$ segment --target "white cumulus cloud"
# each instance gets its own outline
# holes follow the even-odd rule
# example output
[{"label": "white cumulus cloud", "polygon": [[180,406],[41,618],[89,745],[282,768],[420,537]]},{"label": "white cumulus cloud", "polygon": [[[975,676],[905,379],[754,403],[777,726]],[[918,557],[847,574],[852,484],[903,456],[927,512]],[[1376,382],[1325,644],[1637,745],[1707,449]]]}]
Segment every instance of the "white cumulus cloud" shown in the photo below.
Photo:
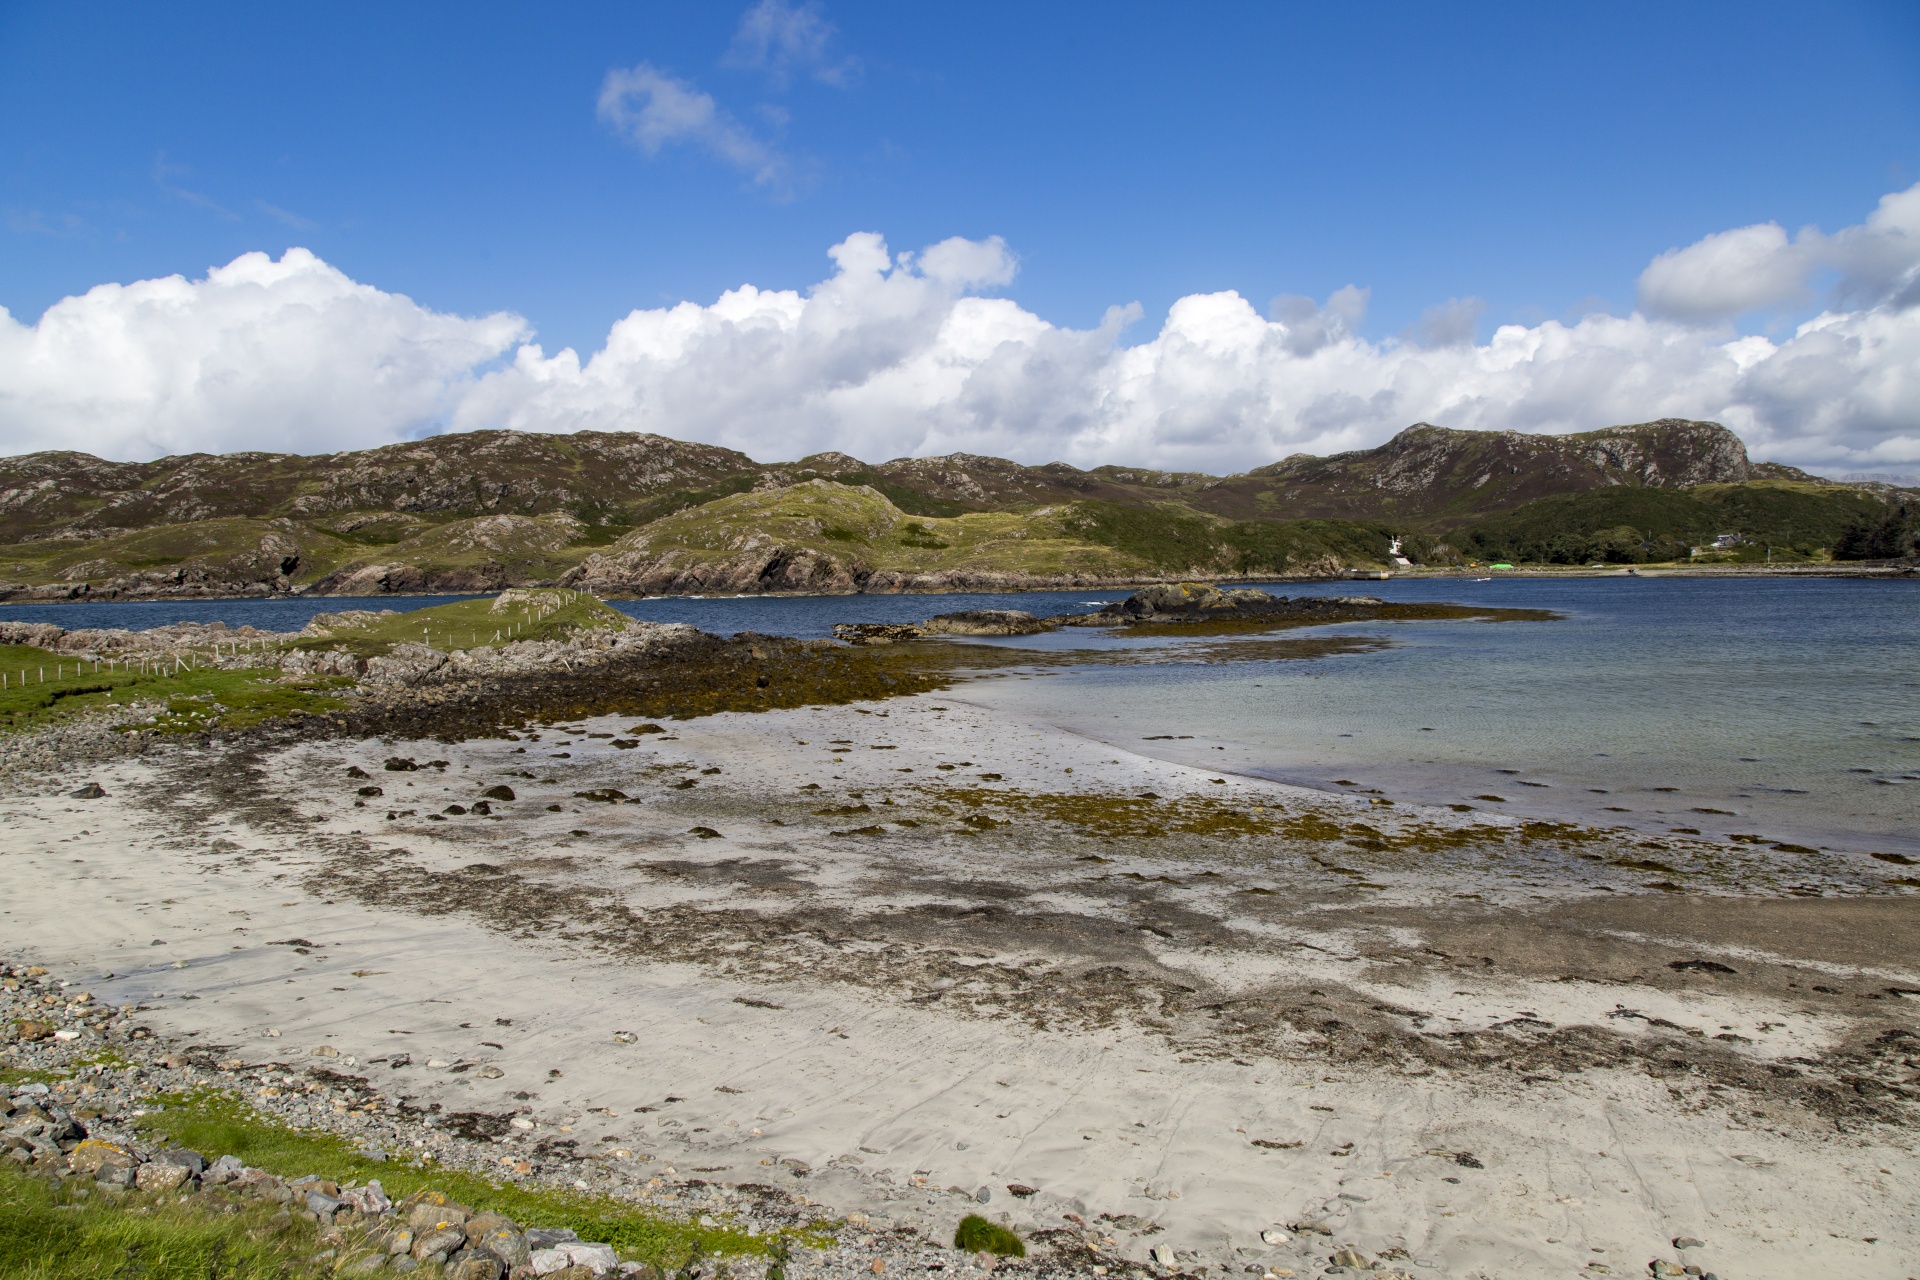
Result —
[{"label": "white cumulus cloud", "polygon": [[[956,238],[897,255],[876,232],[855,233],[828,250],[834,269],[810,290],[764,290],[746,283],[709,302],[636,310],[616,322],[597,352],[546,352],[515,316],[445,316],[347,278],[304,252],[246,256],[194,283],[177,278],[102,288],[61,302],[31,327],[0,314],[0,451],[67,447],[127,458],[195,448],[343,449],[440,429],[639,430],[727,445],[769,461],[832,448],[870,459],[964,451],[1089,466],[1110,463],[1225,472],[1295,454],[1371,447],[1416,420],[1463,428],[1563,432],[1669,416],[1718,419],[1742,435],[1755,455],[1831,471],[1905,471],[1920,461],[1920,309],[1913,295],[1920,194],[1889,195],[1861,225],[1830,234],[1712,237],[1649,266],[1666,304],[1622,315],[1499,327],[1477,342],[1478,300],[1454,300],[1433,309],[1414,333],[1373,342],[1360,335],[1368,294],[1350,285],[1322,302],[1282,295],[1264,316],[1234,291],[1179,298],[1152,334],[1130,335],[1141,309],[1115,306],[1093,329],[1061,328],[992,291],[1013,282],[1019,263],[1003,241]],[[1830,275],[1830,306],[1786,334],[1745,336],[1717,317],[1810,279],[1787,273],[1758,289],[1785,244],[1785,254],[1816,252]]]},{"label": "white cumulus cloud", "polygon": [[103,285],[55,304],[33,326],[22,325],[0,308],[0,452],[77,449],[112,458],[141,459],[177,452],[264,449],[323,451],[378,445],[429,427],[450,413],[483,367],[528,335],[524,322],[510,314],[467,318],[428,311],[405,297],[355,282],[304,249],[289,249],[277,262],[264,253],[248,253],[192,282],[178,275],[126,285]]},{"label": "white cumulus cloud", "polygon": [[1829,236],[1810,226],[1792,238],[1776,223],[1759,224],[1708,235],[1691,245],[1665,252],[1653,260],[1639,278],[1638,298],[1641,309],[1652,315],[1691,320],[1724,320],[1752,310],[1802,302],[1822,275],[1834,275],[1833,300],[1837,306],[1910,305],[1920,301],[1920,183],[1906,190],[1885,196],[1865,222]]}]

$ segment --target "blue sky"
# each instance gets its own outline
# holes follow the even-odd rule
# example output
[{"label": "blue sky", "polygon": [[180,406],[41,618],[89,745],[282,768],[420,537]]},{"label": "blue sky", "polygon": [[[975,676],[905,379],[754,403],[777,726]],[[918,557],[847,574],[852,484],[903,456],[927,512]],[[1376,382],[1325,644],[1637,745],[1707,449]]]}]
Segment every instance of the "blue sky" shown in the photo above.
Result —
[{"label": "blue sky", "polygon": [[68,4],[0,3],[0,454],[73,446],[128,459],[193,449],[333,450],[475,428],[651,430],[779,458],[831,447],[871,458],[965,450],[1020,458],[1221,470],[1378,443],[1410,423],[1563,432],[1674,415],[1725,421],[1757,455],[1832,470],[1920,470],[1920,6],[1908,3],[1519,5],[862,4],[846,0],[736,0],[721,4]]},{"label": "blue sky", "polygon": [[[1630,308],[1634,278],[1653,254],[1752,221],[1839,226],[1920,176],[1920,21],[1912,4],[1246,5],[826,4],[815,11],[831,33],[812,64],[753,68],[734,45],[745,5],[46,4],[13,2],[1,9],[0,301],[21,321],[96,283],[202,271],[247,250],[306,246],[354,278],[463,314],[507,308],[527,317],[548,346],[598,347],[610,322],[634,307],[711,298],[735,284],[802,288],[823,277],[826,247],[855,230],[878,230],[900,245],[1000,234],[1020,258],[1019,301],[1056,324],[1091,325],[1108,304],[1140,301],[1150,322],[1180,295],[1233,288],[1263,307],[1279,292],[1321,297],[1350,282],[1373,290],[1366,331],[1392,334],[1451,296],[1485,297],[1487,324]],[[595,96],[608,70],[644,62],[703,91],[791,168],[791,188],[772,191],[697,143],[667,145],[651,158],[596,119]]]}]

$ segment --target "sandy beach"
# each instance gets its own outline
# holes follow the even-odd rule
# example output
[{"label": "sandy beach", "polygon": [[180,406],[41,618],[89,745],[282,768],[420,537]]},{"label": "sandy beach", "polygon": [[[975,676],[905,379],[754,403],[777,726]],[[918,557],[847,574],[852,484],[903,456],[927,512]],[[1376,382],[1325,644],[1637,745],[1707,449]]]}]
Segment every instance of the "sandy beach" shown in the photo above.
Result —
[{"label": "sandy beach", "polygon": [[[415,1105],[476,1117],[506,1176],[553,1176],[593,1153],[601,1168],[799,1187],[825,1207],[941,1239],[971,1209],[1030,1233],[1063,1229],[1109,1256],[1182,1271],[1318,1276],[1349,1246],[1380,1271],[1447,1277],[1644,1274],[1655,1259],[1727,1277],[1911,1276],[1920,1249],[1912,1111],[1920,912],[1886,884],[1901,868],[1839,856],[1801,858],[1794,879],[1827,895],[1736,896],[1769,855],[1673,840],[1656,855],[1618,835],[1306,790],[1176,764],[970,703],[964,686],[885,701],[661,722],[600,718],[473,742],[344,740],[168,749],[53,776],[15,777],[1,807],[6,958],[33,958],[169,1034],[301,1069],[322,1046]],[[1711,891],[1648,888],[1648,860],[1686,860]],[[66,795],[92,779],[105,797]]]}]

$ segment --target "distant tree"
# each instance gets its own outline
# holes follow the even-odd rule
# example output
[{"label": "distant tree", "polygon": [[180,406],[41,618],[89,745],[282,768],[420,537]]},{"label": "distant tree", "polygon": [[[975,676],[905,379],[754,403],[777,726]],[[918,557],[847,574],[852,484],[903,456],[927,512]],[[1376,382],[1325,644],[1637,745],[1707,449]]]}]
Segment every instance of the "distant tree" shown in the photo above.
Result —
[{"label": "distant tree", "polygon": [[1920,513],[1904,502],[1896,506],[1890,506],[1882,517],[1876,520],[1864,520],[1851,525],[1838,536],[1833,547],[1833,557],[1838,560],[1871,560],[1908,558],[1920,555]]}]

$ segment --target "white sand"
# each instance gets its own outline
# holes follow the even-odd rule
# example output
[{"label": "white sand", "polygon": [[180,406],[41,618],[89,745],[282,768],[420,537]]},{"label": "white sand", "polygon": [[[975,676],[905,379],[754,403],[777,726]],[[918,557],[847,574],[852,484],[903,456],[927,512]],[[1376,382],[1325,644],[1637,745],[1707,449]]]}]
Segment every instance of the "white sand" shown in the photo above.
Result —
[{"label": "white sand", "polygon": [[[635,909],[708,902],[778,916],[786,896],[628,870],[630,860],[785,859],[820,906],[905,908],[941,897],[936,881],[1014,873],[948,835],[910,846],[826,835],[827,821],[773,827],[755,803],[817,781],[836,800],[857,789],[879,811],[834,822],[888,821],[955,758],[1024,790],[1124,789],[1364,811],[1364,804],[1161,763],[979,709],[950,694],[871,706],[708,718],[629,750],[551,730],[540,744],[322,744],[274,759],[275,788],[317,821],[301,832],[181,816],[150,789],[181,787],[191,773],[152,762],[90,770],[111,794],[99,801],[25,794],[0,803],[0,941],[9,955],[50,965],[111,1003],[148,1003],[154,1027],[233,1046],[240,1057],[307,1065],[310,1047],[327,1043],[359,1063],[404,1049],[415,1066],[369,1068],[378,1086],[453,1110],[529,1108],[547,1134],[564,1123],[585,1148],[612,1134],[619,1146],[714,1180],[780,1182],[832,1205],[947,1233],[977,1187],[1021,1231],[1060,1225],[1062,1214],[1132,1216],[1162,1231],[1109,1230],[1118,1251],[1139,1259],[1155,1244],[1232,1271],[1259,1265],[1318,1275],[1334,1247],[1407,1251],[1399,1269],[1449,1278],[1643,1273],[1654,1256],[1698,1263],[1724,1277],[1909,1277],[1920,1254],[1920,1164],[1906,1129],[1840,1133],[1811,1121],[1747,1126],[1727,1107],[1698,1105],[1640,1070],[1589,1070],[1542,1086],[1489,1075],[1317,1064],[1310,1054],[1191,1061],[1147,1025],[1056,1031],[905,1000],[880,985],[716,978],[704,962],[617,959],[550,934],[522,938],[455,915],[374,908],[302,889],[300,880],[353,839],[441,871],[483,859],[608,888]],[[1245,949],[1153,938],[1156,960],[1225,992],[1326,980],[1473,1029],[1521,1014],[1651,1036],[1645,1020],[1606,1019],[1621,1003],[1678,1025],[1746,1028],[1755,1058],[1813,1056],[1835,1044],[1844,1022],[1790,1000],[1424,969],[1372,961],[1338,916],[1280,926],[1223,912]],[[384,822],[384,808],[353,809],[339,771],[355,761],[397,802],[427,812],[523,768],[506,821]],[[606,807],[569,798],[589,785],[619,785],[647,803]],[[1333,1232],[1263,1245],[1261,1229],[1308,1218]],[[452,761],[446,772],[383,773],[390,752]],[[1111,900],[1054,890],[1045,905],[1112,916]],[[1152,848],[1113,847],[1111,871],[1154,866]],[[428,1058],[500,1067],[501,1079],[425,1067]],[[1432,888],[1416,876],[1385,891],[1411,903]],[[786,1157],[815,1167],[802,1183],[771,1162]],[[660,779],[686,776],[699,787],[653,796]],[[267,943],[297,938],[322,944],[308,955]],[[1678,1235],[1707,1242],[1681,1259],[1669,1242]],[[723,833],[706,841],[685,834],[696,820]],[[1030,1200],[1009,1195],[1008,1182],[1039,1188]],[[655,761],[693,767],[646,776]]]}]

